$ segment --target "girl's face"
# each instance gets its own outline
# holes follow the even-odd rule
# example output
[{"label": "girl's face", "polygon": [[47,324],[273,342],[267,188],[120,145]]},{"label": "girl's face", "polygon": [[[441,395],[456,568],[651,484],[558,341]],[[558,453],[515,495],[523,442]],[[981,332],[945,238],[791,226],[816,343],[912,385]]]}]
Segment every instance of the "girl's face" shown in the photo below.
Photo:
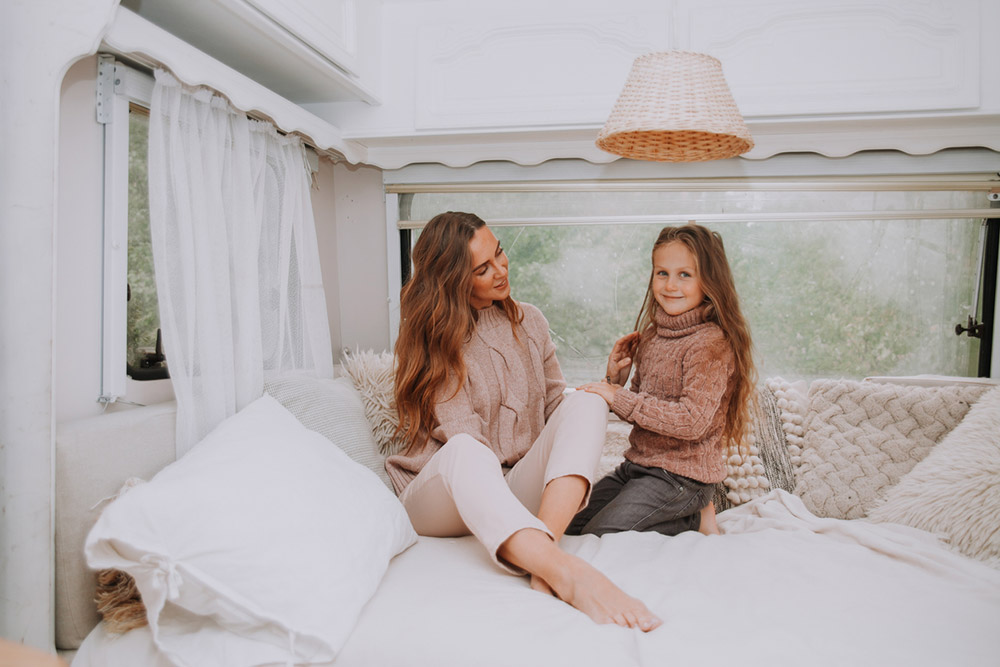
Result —
[{"label": "girl's face", "polygon": [[470,251],[472,259],[472,267],[473,287],[470,301],[473,308],[478,310],[491,306],[494,301],[502,301],[511,294],[508,279],[508,259],[492,231],[485,224],[476,231],[470,243]]},{"label": "girl's face", "polygon": [[657,248],[652,255],[653,263],[652,294],[659,305],[668,315],[679,315],[700,305],[704,299],[702,284],[696,268],[696,261],[694,256],[684,243],[677,241],[672,241]]}]

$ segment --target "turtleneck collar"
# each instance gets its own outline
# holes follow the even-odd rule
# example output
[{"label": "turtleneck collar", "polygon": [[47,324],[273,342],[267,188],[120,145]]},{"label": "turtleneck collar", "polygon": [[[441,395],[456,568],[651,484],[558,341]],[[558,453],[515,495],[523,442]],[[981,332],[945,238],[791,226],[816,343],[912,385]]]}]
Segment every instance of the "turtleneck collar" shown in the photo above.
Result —
[{"label": "turtleneck collar", "polygon": [[704,304],[687,311],[679,315],[673,316],[668,314],[661,308],[657,306],[653,314],[653,321],[656,326],[657,335],[670,338],[684,336],[709,323],[707,317],[711,308],[711,304]]},{"label": "turtleneck collar", "polygon": [[509,327],[509,320],[504,309],[495,303],[492,306],[476,311],[477,318],[476,323],[477,330],[482,331],[492,330],[501,324],[507,324]]}]

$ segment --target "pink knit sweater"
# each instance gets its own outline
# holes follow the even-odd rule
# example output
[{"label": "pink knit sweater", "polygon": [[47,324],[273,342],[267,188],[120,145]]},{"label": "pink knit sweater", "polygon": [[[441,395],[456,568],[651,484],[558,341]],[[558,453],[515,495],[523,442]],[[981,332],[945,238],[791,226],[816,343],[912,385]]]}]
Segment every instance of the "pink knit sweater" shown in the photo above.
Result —
[{"label": "pink knit sweater", "polygon": [[519,341],[514,338],[510,323],[501,307],[494,306],[480,311],[475,331],[462,349],[467,371],[465,382],[452,397],[454,387],[444,392],[435,409],[438,424],[425,444],[406,453],[387,457],[385,466],[397,492],[401,492],[446,441],[458,433],[469,434],[491,449],[503,465],[513,465],[531,448],[549,417],[562,400],[565,381],[558,363],[546,320],[538,308],[526,303],[520,303],[525,318],[518,328]]},{"label": "pink knit sweater", "polygon": [[658,307],[654,315],[655,335],[644,339],[637,354],[630,390],[623,387],[616,392],[612,410],[623,419],[634,424],[629,439],[631,446],[624,455],[627,459],[642,466],[656,467],[706,483],[714,483],[724,480],[726,474],[722,436],[727,405],[733,389],[734,354],[719,325],[705,320],[707,307],[699,307],[677,316],[669,316]]}]

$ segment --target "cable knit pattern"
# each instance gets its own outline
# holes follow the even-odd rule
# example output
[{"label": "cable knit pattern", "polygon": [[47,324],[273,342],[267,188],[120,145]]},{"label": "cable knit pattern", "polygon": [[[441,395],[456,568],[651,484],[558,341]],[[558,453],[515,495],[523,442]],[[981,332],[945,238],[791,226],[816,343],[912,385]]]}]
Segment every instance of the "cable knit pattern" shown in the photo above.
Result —
[{"label": "cable knit pattern", "polygon": [[536,307],[521,302],[524,318],[518,329],[518,340],[514,337],[510,322],[501,308],[494,306],[480,311],[475,331],[463,348],[467,376],[465,382],[453,396],[451,389],[442,393],[447,399],[438,403],[435,410],[438,424],[425,444],[404,454],[391,456],[386,459],[386,469],[398,494],[417,475],[426,463],[449,438],[460,433],[469,434],[490,448],[504,465],[513,465],[529,450],[541,432],[548,418],[561,402],[566,384],[558,362],[546,319]]},{"label": "cable knit pattern", "polygon": [[[809,387],[806,410],[802,418],[801,449],[801,461],[797,470],[795,494],[801,497],[807,508],[817,516],[844,519],[861,518],[877,504],[882,495],[920,462],[938,441],[961,421],[971,405],[986,390],[985,386],[957,386],[927,387],[838,380],[815,380]],[[791,410],[801,407],[801,402],[789,400],[785,406]],[[794,431],[798,421],[790,419],[786,422]],[[789,431],[790,450],[794,438]]]},{"label": "cable knit pattern", "polygon": [[657,467],[706,483],[718,483],[728,476],[722,441],[726,405],[732,390],[731,379],[734,369],[734,354],[722,331],[716,324],[705,319],[707,307],[693,309],[677,316],[668,315],[658,308],[655,313],[656,335],[643,338],[633,372],[631,390],[623,387],[616,392],[612,408],[621,418],[634,424],[625,457],[634,463],[648,467]]}]

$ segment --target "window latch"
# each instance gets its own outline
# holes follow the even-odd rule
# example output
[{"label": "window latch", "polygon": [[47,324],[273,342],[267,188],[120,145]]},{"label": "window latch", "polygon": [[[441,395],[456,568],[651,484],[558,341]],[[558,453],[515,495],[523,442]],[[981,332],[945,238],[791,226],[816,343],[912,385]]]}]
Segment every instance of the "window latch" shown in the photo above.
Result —
[{"label": "window latch", "polygon": [[961,323],[955,325],[955,331],[956,335],[960,336],[964,333],[968,333],[969,338],[982,338],[985,330],[985,323],[979,323],[970,315],[968,318],[966,326],[963,327]]}]

